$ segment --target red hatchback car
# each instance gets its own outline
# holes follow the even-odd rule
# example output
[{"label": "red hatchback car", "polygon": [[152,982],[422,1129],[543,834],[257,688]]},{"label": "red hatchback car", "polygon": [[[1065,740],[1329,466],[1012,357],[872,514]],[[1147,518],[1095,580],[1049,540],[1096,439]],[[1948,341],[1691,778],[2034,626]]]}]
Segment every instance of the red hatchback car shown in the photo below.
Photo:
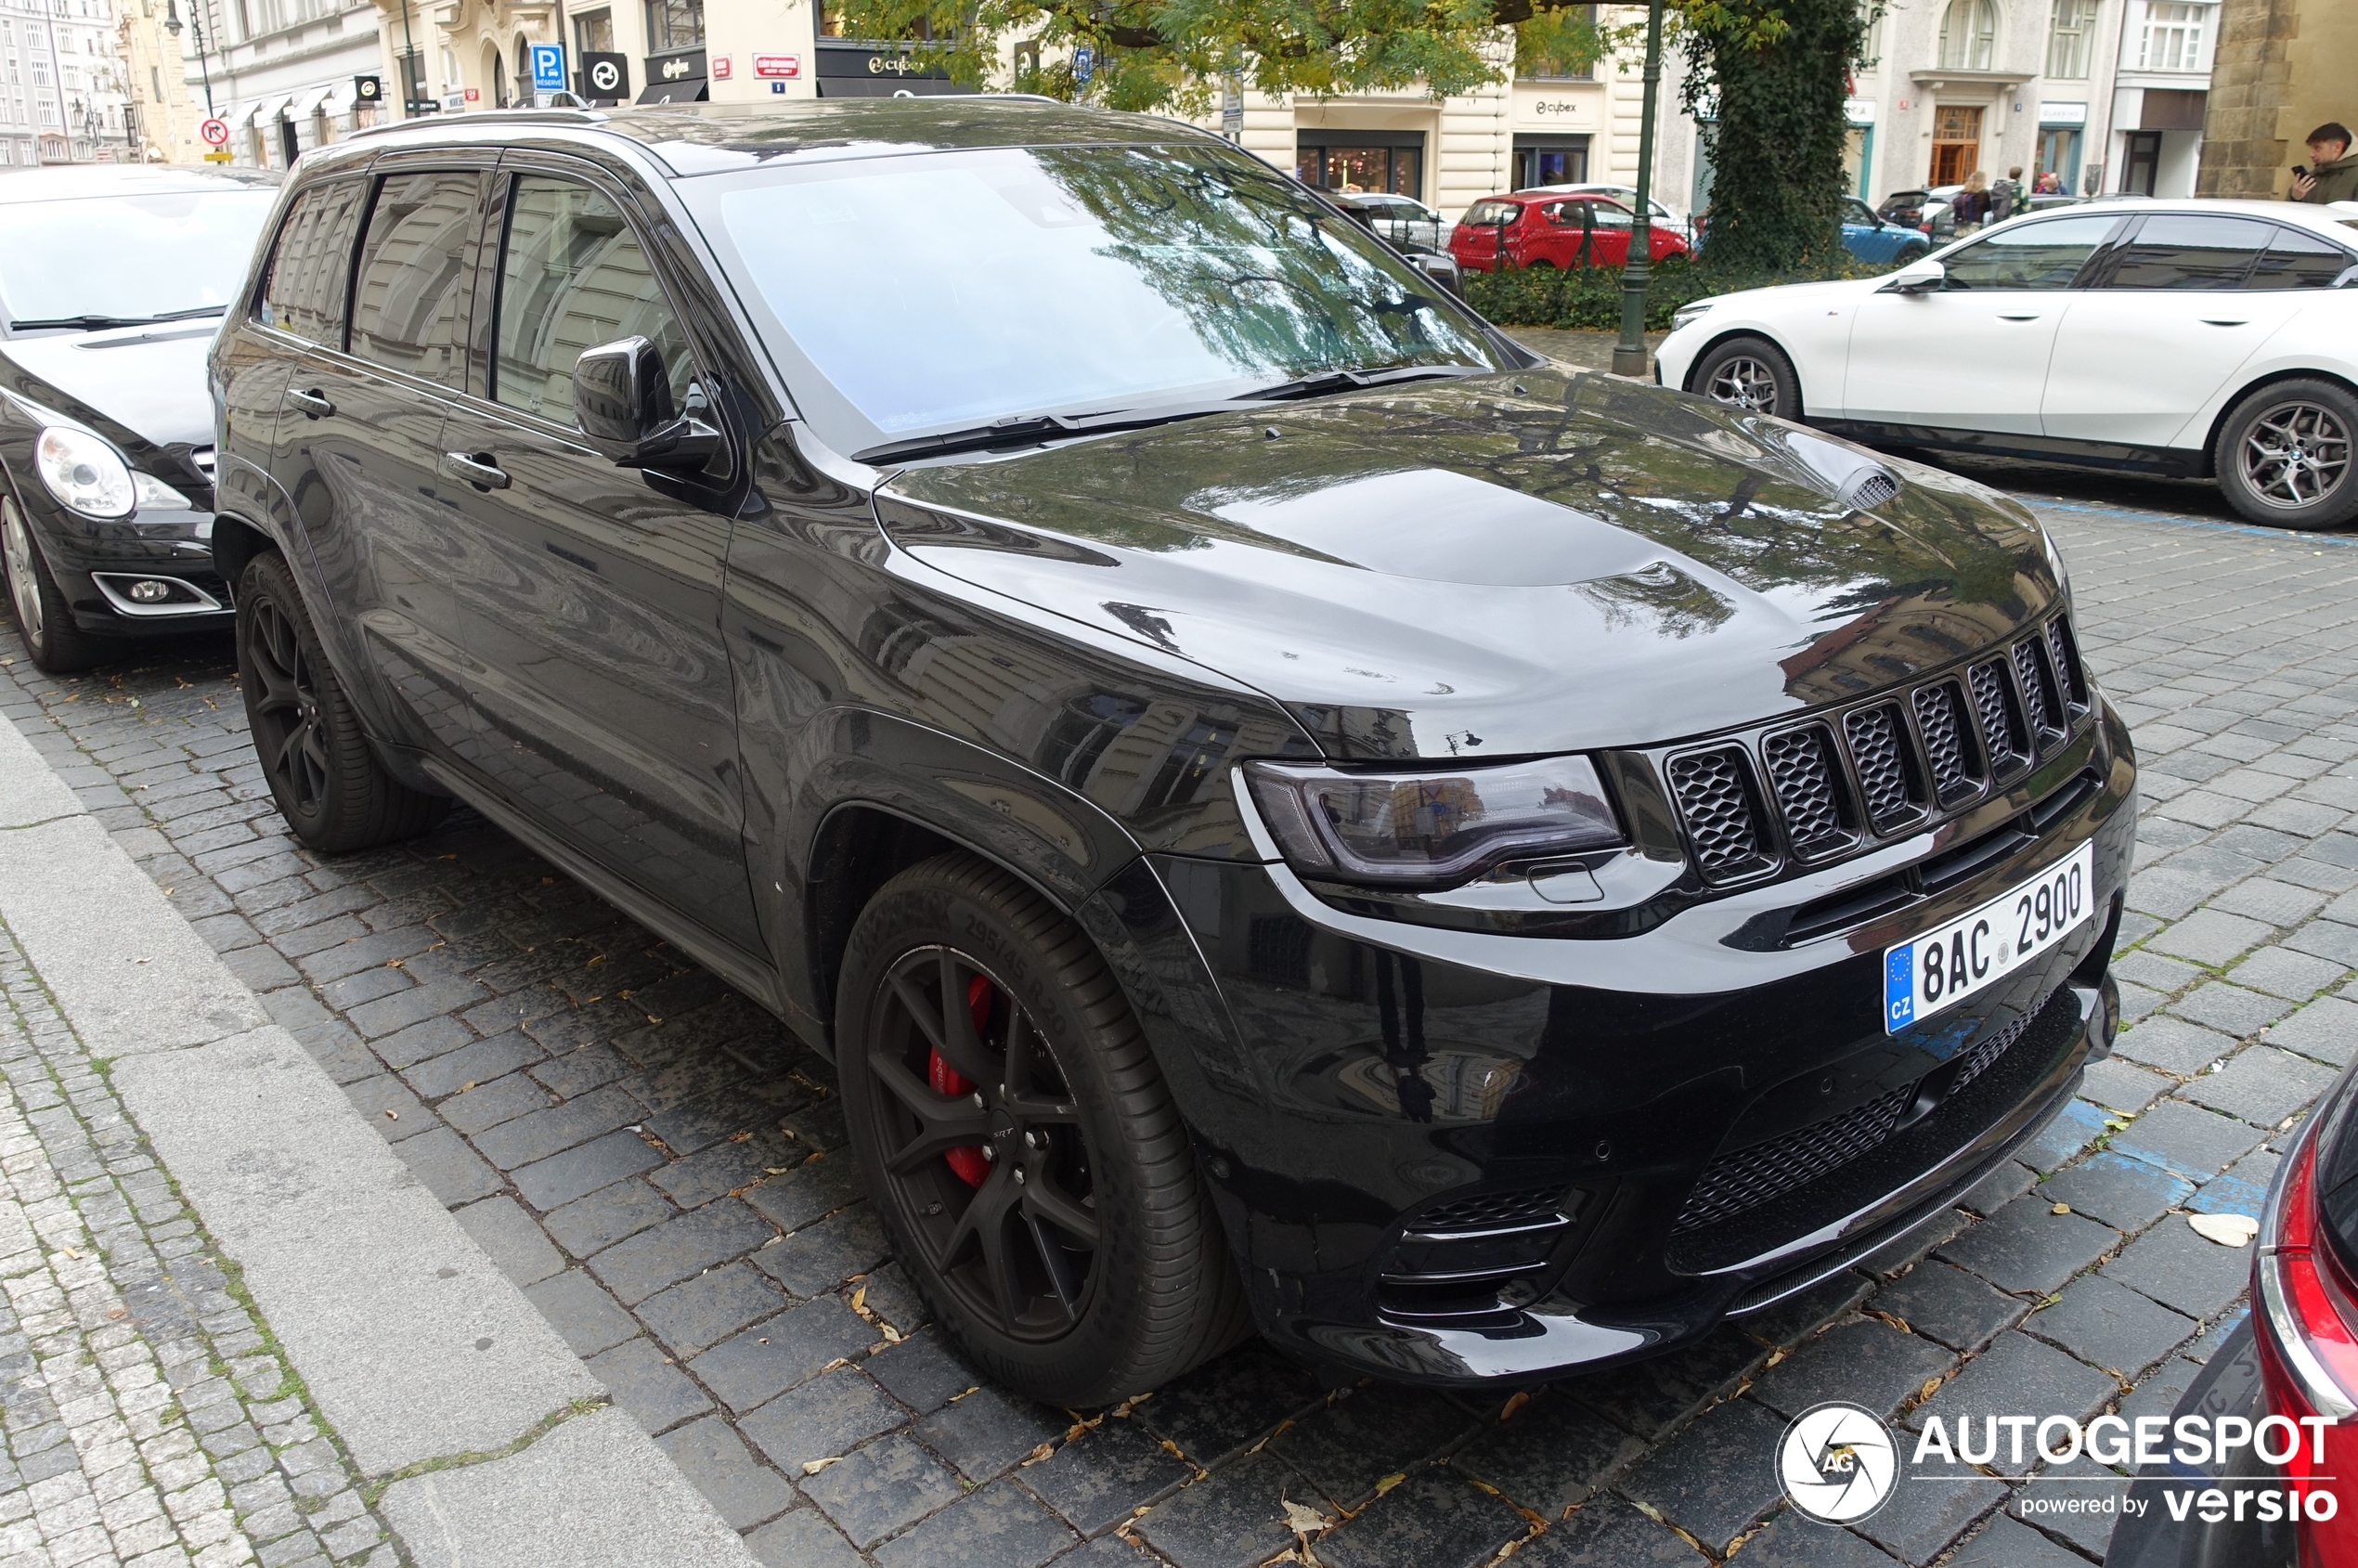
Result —
[{"label": "red hatchback car", "polygon": [[[1503,256],[1508,266],[1579,266],[1585,234],[1590,265],[1621,266],[1626,260],[1635,218],[1632,210],[1602,196],[1570,196],[1533,190],[1486,198],[1471,205],[1453,231],[1448,248],[1463,268],[1476,272],[1498,269]],[[1671,228],[1650,227],[1650,254],[1654,262],[1689,253],[1688,242]]]}]

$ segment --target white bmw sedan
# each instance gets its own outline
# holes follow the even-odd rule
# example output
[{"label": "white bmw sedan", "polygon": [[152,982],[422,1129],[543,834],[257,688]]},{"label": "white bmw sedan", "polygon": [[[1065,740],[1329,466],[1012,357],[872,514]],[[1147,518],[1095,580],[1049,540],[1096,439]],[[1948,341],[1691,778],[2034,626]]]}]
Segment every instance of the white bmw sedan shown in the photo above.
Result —
[{"label": "white bmw sedan", "polygon": [[2014,219],[1883,278],[1778,287],[1723,295],[1683,309],[1658,353],[1657,376],[1668,385],[1808,423],[1875,447],[1965,449],[2184,476],[2216,476],[2232,506],[2252,521],[2310,528],[2339,526],[2358,515],[2352,443],[2358,431],[2358,205],[2217,201],[2135,201],[2084,206]]}]

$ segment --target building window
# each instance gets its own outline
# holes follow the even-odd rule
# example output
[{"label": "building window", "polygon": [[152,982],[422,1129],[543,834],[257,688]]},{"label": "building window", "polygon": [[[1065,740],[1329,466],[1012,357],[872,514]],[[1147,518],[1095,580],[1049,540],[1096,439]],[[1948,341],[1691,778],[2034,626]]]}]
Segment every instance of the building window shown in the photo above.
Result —
[{"label": "building window", "polygon": [[1587,180],[1590,137],[1587,136],[1517,136],[1514,139],[1514,189],[1527,189],[1544,186],[1580,184]]},{"label": "building window", "polygon": [[575,39],[577,54],[614,53],[614,32],[611,11],[602,11],[577,16],[574,19]]},{"label": "building window", "polygon": [[1341,130],[1297,133],[1297,175],[1305,183],[1330,190],[1384,192],[1420,198],[1423,136],[1416,134],[1355,132]]},{"label": "building window", "polygon": [[2098,0],[2054,0],[2045,76],[2054,80],[2079,80],[2087,78]]},{"label": "building window", "polygon": [[1882,51],[1884,11],[1885,0],[1859,0],[1859,7],[1866,26],[1862,49],[1863,57],[1860,70],[1873,71],[1879,64]]},{"label": "building window", "polygon": [[1939,70],[1989,71],[1993,68],[1997,14],[1993,0],[1952,0],[1944,16],[1939,41]]},{"label": "building window", "polygon": [[2149,0],[2145,6],[2139,69],[2153,71],[2193,71],[2202,70],[2205,28],[2211,6],[2180,0]]},{"label": "building window", "polygon": [[164,92],[162,83],[160,67],[151,63],[151,101],[161,104],[164,101]]},{"label": "building window", "polygon": [[702,0],[646,0],[648,49],[650,54],[701,45],[705,40],[705,28]]}]

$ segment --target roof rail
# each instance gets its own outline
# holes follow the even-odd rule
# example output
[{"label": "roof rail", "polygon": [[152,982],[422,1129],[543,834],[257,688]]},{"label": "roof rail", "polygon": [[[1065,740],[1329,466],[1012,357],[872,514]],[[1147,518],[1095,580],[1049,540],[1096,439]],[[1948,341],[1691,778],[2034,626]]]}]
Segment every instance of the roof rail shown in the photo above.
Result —
[{"label": "roof rail", "polygon": [[[592,110],[517,108],[512,109],[469,111],[456,118],[470,122],[493,120],[500,123],[551,123],[582,125],[604,123],[609,117],[605,112]],[[355,131],[343,140],[376,136],[445,120],[445,116],[437,114],[382,123]]]}]

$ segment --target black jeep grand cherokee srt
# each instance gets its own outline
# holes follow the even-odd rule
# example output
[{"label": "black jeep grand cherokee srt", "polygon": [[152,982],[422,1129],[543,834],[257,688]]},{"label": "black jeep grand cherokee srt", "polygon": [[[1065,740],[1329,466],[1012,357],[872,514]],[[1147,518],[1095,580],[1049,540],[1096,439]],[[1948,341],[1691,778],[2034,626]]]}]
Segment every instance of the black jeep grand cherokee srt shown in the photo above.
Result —
[{"label": "black jeep grand cherokee srt", "polygon": [[2062,1106],[2117,1020],[2108,968],[2135,817],[2130,739],[2080,662],[2059,560],[2025,511],[1971,484],[1671,392],[1535,361],[1290,177],[1171,121],[986,98],[816,101],[758,110],[493,113],[362,136],[304,160],[214,354],[223,563],[237,579],[240,670],[260,756],[287,820],[323,850],[417,833],[460,797],[768,1005],[837,1063],[857,1157],[904,1264],[980,1367],[1033,1397],[1080,1406],[1149,1388],[1254,1328],[1329,1366],[1445,1384],[1532,1378],[1675,1347],[1909,1236]]}]

